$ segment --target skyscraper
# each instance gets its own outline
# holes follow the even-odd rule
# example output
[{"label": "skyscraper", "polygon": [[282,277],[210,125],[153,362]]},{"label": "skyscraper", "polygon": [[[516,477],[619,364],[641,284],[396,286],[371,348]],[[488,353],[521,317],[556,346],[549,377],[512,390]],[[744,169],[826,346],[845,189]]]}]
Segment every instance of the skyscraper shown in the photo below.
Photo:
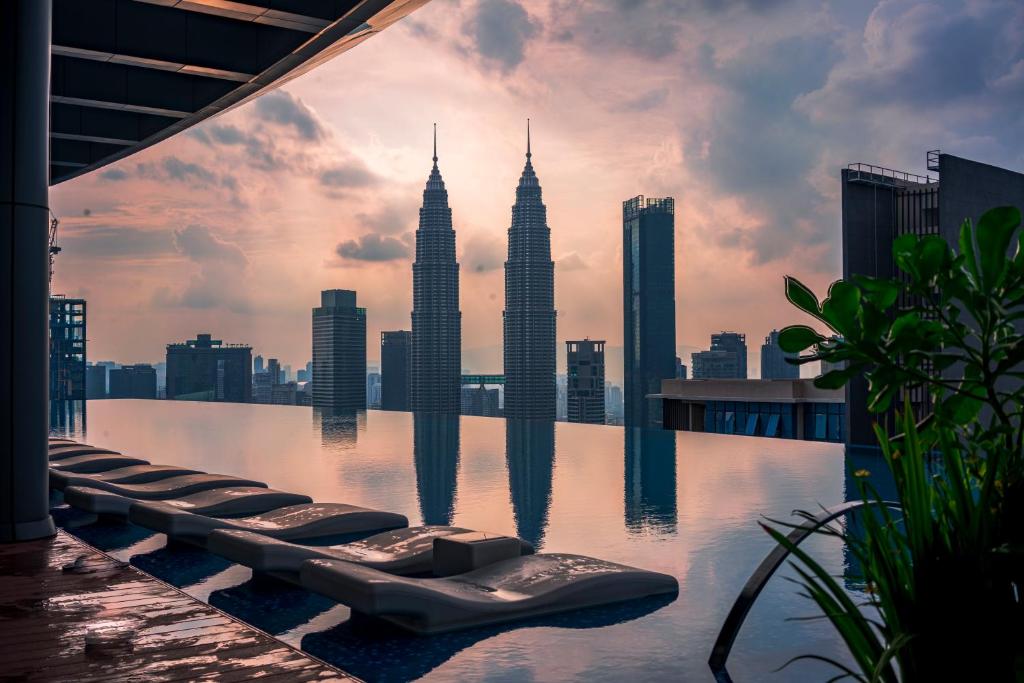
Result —
[{"label": "skyscraper", "polygon": [[251,347],[241,344],[224,344],[223,340],[213,340],[210,334],[198,334],[196,339],[178,343],[168,344],[166,353],[167,375],[166,398],[171,399],[240,402],[250,402],[252,398],[252,370]]},{"label": "skyscraper", "polygon": [[350,290],[326,290],[321,292],[321,306],[312,310],[313,404],[319,407],[346,410],[364,409],[366,405],[366,308],[357,308],[357,293]]},{"label": "skyscraper", "polygon": [[461,313],[459,309],[459,267],[455,255],[455,237],[446,189],[437,164],[436,127],[435,123],[433,166],[425,187],[416,238],[416,257],[413,267],[412,347],[410,404],[413,411],[458,414],[461,406]]},{"label": "skyscraper", "polygon": [[786,358],[795,358],[799,354],[784,353],[778,344],[779,330],[772,330],[766,338],[761,348],[761,379],[798,379],[800,374],[799,366],[788,363]]},{"label": "skyscraper", "polygon": [[660,392],[661,380],[675,377],[674,216],[674,198],[646,198],[641,195],[623,202],[624,387],[625,421],[628,426],[656,426],[661,424],[660,407],[645,397]]},{"label": "skyscraper", "polygon": [[69,298],[62,295],[54,295],[49,298],[50,384],[49,395],[51,400],[82,400],[86,398],[86,300]]},{"label": "skyscraper", "polygon": [[747,379],[747,347],[745,341],[745,334],[733,332],[724,331],[719,333],[711,335],[711,351],[722,351],[731,352],[736,355],[736,375],[731,378],[740,379]]},{"label": "skyscraper", "polygon": [[388,410],[409,411],[411,332],[403,330],[381,332],[381,409]]},{"label": "skyscraper", "polygon": [[112,369],[109,374],[109,385],[108,398],[124,398],[155,399],[157,395],[157,380],[155,368],[149,364],[138,364],[134,365],[126,365],[118,369]]},{"label": "skyscraper", "polygon": [[505,264],[505,310],[503,315],[505,392],[504,401],[504,416],[511,418],[534,419],[556,419],[556,313],[554,307],[554,265],[551,259],[550,230],[546,222],[546,208],[542,201],[540,186],[532,165],[528,121],[526,161],[517,189],[508,236],[508,259]]},{"label": "skyscraper", "polygon": [[567,341],[567,421],[574,422],[600,424],[605,424],[605,373],[604,340],[597,341],[585,339],[578,341]]}]

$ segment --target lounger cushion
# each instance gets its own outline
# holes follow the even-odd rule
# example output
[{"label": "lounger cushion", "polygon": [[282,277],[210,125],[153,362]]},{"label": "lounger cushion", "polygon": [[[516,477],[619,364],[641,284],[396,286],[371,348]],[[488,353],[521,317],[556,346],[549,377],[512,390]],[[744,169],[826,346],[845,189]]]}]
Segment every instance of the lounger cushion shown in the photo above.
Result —
[{"label": "lounger cushion", "polygon": [[178,476],[200,473],[199,471],[175,466],[161,465],[134,465],[91,474],[80,474],[51,469],[49,478],[51,489],[62,490],[68,486],[94,486],[96,482],[105,482],[117,484],[129,484],[148,483]]},{"label": "lounger cushion", "polygon": [[[211,516],[238,516],[251,515],[290,505],[312,502],[308,496],[279,491],[259,486],[248,486],[240,485],[203,491],[182,497],[174,502],[190,507],[198,513]],[[131,506],[136,500],[128,496],[94,488],[70,486],[64,490],[65,501],[73,506],[93,513],[127,517]]]},{"label": "lounger cushion", "polygon": [[[392,530],[350,543],[328,546],[307,546],[274,539],[251,531],[219,530],[212,531],[207,540],[208,550],[258,571],[277,573],[297,573],[306,560],[318,558],[344,560],[374,568],[392,574],[426,574],[431,571],[433,559],[433,542],[435,538],[465,533],[470,530],[449,526],[420,526]],[[533,547],[523,541],[523,553],[533,553]]]},{"label": "lounger cushion", "polygon": [[398,577],[367,567],[344,561],[317,559],[302,563],[300,582],[309,589],[335,599],[359,612],[383,618],[418,633],[434,633],[555,613],[575,609],[677,592],[678,584],[675,577],[583,556],[562,554],[541,554],[508,559],[456,577],[429,579]]},{"label": "lounger cushion", "polygon": [[138,500],[165,500],[179,498],[210,489],[230,487],[266,487],[266,483],[220,474],[204,474],[185,474],[147,483],[131,484],[116,483],[101,481],[90,482],[82,485],[96,489],[106,491]]},{"label": "lounger cushion", "polygon": [[48,451],[48,459],[52,462],[82,455],[93,454],[120,454],[119,452],[109,449],[85,445],[68,445],[55,448],[51,447]]},{"label": "lounger cushion", "polygon": [[115,454],[104,454],[86,454],[68,458],[55,462],[49,462],[50,470],[77,474],[102,472],[137,465],[149,465],[148,460]]},{"label": "lounger cushion", "polygon": [[380,531],[408,526],[408,519],[402,515],[349,505],[332,503],[311,503],[285,507],[256,516],[233,519],[219,519],[193,513],[168,501],[138,502],[131,508],[129,519],[136,524],[173,536],[205,541],[210,532],[216,529],[231,529],[256,531],[263,536],[292,540],[307,539]]}]

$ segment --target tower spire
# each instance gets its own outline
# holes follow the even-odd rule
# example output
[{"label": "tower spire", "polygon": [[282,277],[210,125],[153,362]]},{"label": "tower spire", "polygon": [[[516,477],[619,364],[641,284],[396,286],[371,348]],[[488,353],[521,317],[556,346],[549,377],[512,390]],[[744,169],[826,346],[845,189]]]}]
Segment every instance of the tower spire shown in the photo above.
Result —
[{"label": "tower spire", "polygon": [[527,146],[526,155],[527,159],[530,159],[532,155],[531,153],[530,138],[530,120],[528,117],[527,122]]},{"label": "tower spire", "polygon": [[438,160],[437,151],[437,126],[436,121],[433,125],[433,157],[432,159],[435,164]]}]

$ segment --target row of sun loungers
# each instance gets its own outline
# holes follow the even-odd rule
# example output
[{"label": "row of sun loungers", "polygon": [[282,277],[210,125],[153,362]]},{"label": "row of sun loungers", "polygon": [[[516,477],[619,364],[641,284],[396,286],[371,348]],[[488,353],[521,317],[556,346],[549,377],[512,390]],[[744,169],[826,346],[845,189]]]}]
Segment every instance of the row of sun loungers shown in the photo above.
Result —
[{"label": "row of sun loungers", "polygon": [[580,555],[535,554],[531,545],[520,539],[448,526],[409,527],[403,515],[337,503],[315,503],[308,496],[270,489],[262,482],[165,465],[156,465],[109,450],[66,440],[50,440],[50,487],[63,492],[67,504],[95,514],[129,519],[132,523],[206,548],[210,552],[253,569],[292,582],[344,604],[359,613],[382,619],[419,634],[429,634],[678,592],[676,578]]}]

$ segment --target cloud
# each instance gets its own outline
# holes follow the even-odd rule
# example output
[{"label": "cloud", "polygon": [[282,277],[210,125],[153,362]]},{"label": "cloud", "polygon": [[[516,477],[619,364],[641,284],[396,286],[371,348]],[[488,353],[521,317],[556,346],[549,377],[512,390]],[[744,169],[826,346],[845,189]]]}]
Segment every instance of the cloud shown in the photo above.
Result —
[{"label": "cloud", "polygon": [[174,156],[167,156],[162,161],[162,168],[166,175],[172,179],[182,181],[194,180],[203,183],[211,183],[216,181],[216,175],[212,172],[201,166],[192,162],[186,162]]},{"label": "cloud", "polygon": [[337,245],[336,252],[339,256],[345,259],[378,262],[408,259],[411,253],[408,241],[393,237],[383,236],[373,233],[368,233],[356,239],[342,242]]},{"label": "cloud", "polygon": [[179,252],[196,262],[212,262],[244,266],[248,263],[248,259],[240,248],[235,244],[224,241],[212,233],[206,226],[198,225],[190,225],[174,232],[174,243]]},{"label": "cloud", "polygon": [[253,310],[249,300],[250,290],[246,279],[248,260],[243,251],[235,244],[224,240],[212,233],[208,227],[200,225],[190,225],[174,232],[174,243],[179,253],[198,265],[198,269],[181,290],[176,292],[168,287],[160,287],[154,292],[153,301],[158,306],[170,306],[194,309],[213,309],[222,308],[235,313],[249,314]]},{"label": "cloud", "polygon": [[462,262],[466,270],[473,273],[484,273],[503,268],[506,251],[506,246],[504,240],[485,234],[473,234],[465,243],[462,258]]},{"label": "cloud", "polygon": [[408,232],[410,227],[415,225],[417,221],[417,209],[414,203],[410,201],[392,201],[372,213],[363,212],[357,213],[355,217],[364,228],[380,234],[394,235]]},{"label": "cloud", "polygon": [[243,148],[250,162],[257,168],[267,171],[294,170],[297,165],[294,159],[290,159],[280,153],[271,136],[261,126],[257,131],[249,133],[232,124],[212,124],[193,129],[189,134],[209,147],[222,146]]},{"label": "cloud", "polygon": [[255,101],[255,111],[258,117],[266,121],[285,126],[291,126],[306,140],[316,141],[325,138],[324,129],[312,111],[300,100],[295,98],[286,91],[279,89],[263,95]]},{"label": "cloud", "polygon": [[556,263],[559,272],[567,272],[587,269],[589,266],[577,252],[572,252],[559,259]]},{"label": "cloud", "polygon": [[334,189],[368,187],[377,183],[378,179],[361,161],[351,160],[322,171],[319,176],[320,185]]},{"label": "cloud", "polygon": [[99,174],[101,178],[106,180],[117,181],[125,180],[129,177],[128,173],[121,169],[117,168],[113,168],[104,171]]},{"label": "cloud", "polygon": [[613,108],[614,111],[626,113],[630,112],[635,113],[642,113],[660,107],[666,102],[669,92],[668,88],[663,87],[653,89],[632,98],[625,100]]},{"label": "cloud", "polygon": [[678,17],[684,9],[676,0],[657,0],[650,2],[631,0],[611,0],[597,1],[589,0],[580,5],[575,13],[567,13],[569,24],[561,28],[554,38],[558,42],[572,42],[591,53],[606,55],[610,52],[622,53],[636,58],[655,61],[664,59],[677,51],[681,27]]},{"label": "cloud", "polygon": [[148,230],[127,226],[87,225],[76,227],[74,232],[63,231],[59,239],[63,254],[74,257],[82,256],[91,258],[114,259],[160,256],[173,253],[174,249],[172,234],[162,230]]},{"label": "cloud", "polygon": [[476,52],[488,66],[493,66],[506,73],[511,72],[523,61],[528,41],[539,33],[540,23],[531,17],[519,3],[512,0],[481,0],[471,11],[462,28],[464,34],[469,37]]}]

